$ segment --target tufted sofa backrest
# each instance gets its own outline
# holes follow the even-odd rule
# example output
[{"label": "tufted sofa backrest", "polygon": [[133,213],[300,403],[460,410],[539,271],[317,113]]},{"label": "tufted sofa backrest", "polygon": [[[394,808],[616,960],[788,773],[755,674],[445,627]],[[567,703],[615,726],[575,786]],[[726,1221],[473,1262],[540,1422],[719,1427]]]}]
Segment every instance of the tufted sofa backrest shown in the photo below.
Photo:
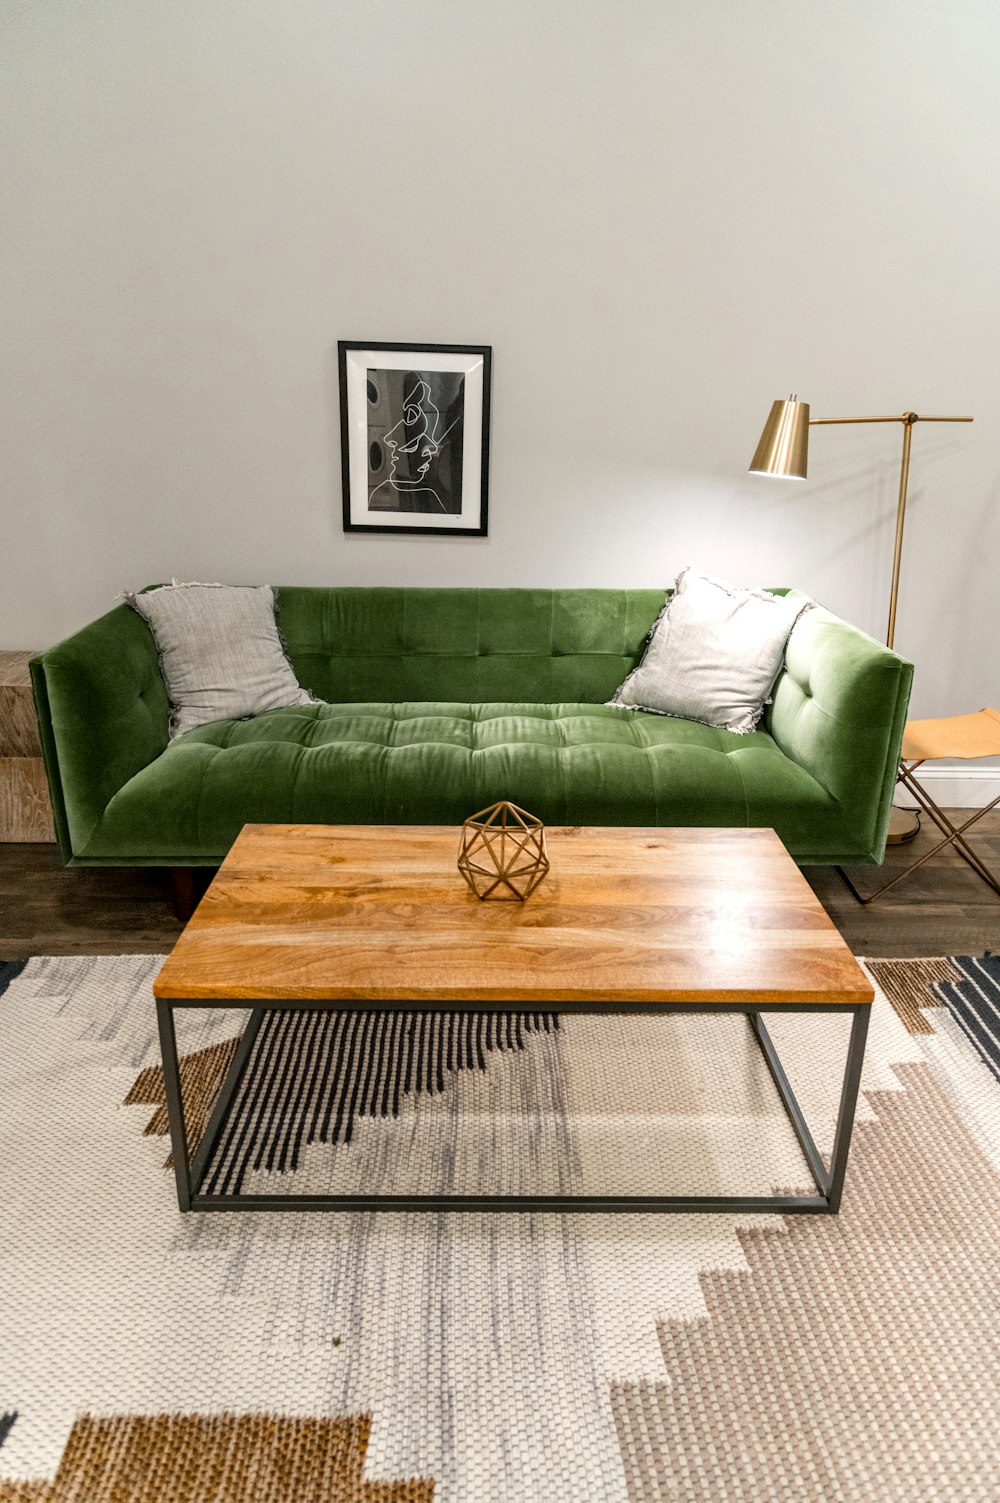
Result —
[{"label": "tufted sofa backrest", "polygon": [[597,589],[333,588],[281,587],[277,592],[279,626],[299,681],[320,698],[332,702],[458,701],[463,702],[605,702],[641,657],[647,635],[664,602],[666,591]]}]

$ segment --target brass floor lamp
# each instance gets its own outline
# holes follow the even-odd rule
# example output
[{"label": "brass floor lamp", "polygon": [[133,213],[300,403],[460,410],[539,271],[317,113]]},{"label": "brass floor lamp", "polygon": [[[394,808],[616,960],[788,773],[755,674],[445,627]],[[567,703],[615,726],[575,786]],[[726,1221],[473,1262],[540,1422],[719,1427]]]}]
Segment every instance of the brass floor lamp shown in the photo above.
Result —
[{"label": "brass floor lamp", "polygon": [[[902,427],[902,451],[886,644],[893,648],[909,474],[910,454],[913,427],[918,422],[972,422],[972,417],[925,416],[909,410],[894,416],[831,418],[811,418],[809,403],[800,402],[795,395],[784,401],[776,400],[773,404],[749,468],[750,472],[784,477],[807,478],[808,432],[810,426],[873,423],[900,423]],[[903,811],[894,811],[888,843],[899,844],[913,837],[919,828],[919,821]]]}]

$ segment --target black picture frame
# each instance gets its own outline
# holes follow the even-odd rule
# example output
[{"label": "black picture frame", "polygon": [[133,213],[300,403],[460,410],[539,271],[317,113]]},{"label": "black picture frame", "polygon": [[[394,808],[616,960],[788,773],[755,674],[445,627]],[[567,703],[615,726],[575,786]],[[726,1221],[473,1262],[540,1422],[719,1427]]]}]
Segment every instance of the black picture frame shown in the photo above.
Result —
[{"label": "black picture frame", "polygon": [[492,346],[341,340],[338,344],[344,532],[355,533],[481,537],[488,536],[488,511]]}]

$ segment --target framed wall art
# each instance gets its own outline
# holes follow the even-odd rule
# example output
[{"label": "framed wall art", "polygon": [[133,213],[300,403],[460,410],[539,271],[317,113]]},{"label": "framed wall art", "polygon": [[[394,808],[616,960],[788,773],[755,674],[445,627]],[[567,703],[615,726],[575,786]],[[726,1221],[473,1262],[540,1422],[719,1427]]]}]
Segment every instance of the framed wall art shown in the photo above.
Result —
[{"label": "framed wall art", "polygon": [[486,536],[488,528],[488,483],[491,347],[340,341],[338,345],[341,421],[344,531]]}]

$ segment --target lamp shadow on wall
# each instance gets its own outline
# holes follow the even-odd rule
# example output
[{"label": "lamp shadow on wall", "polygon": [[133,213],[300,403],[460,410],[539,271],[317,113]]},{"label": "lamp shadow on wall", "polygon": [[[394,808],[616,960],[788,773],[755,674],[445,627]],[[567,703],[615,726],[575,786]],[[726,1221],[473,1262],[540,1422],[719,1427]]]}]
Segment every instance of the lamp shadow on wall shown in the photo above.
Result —
[{"label": "lamp shadow on wall", "polygon": [[[768,512],[780,515],[786,507],[806,526],[815,527],[823,536],[824,559],[835,562],[861,549],[866,557],[883,534],[891,539],[898,465],[877,459],[845,473],[843,466],[831,461],[828,478],[815,472],[828,466],[814,464],[808,482],[763,479],[763,485],[776,493],[768,497]],[[759,504],[761,498],[755,483],[753,496]]]},{"label": "lamp shadow on wall", "polygon": [[[838,503],[838,511],[843,517],[844,508],[854,504],[864,505],[868,510],[866,519],[841,536],[840,540],[828,548],[827,558],[837,560],[851,553],[861,545],[871,545],[884,533],[890,540],[894,522],[899,471],[898,458],[894,451],[890,456],[869,461],[847,472],[834,456],[823,458],[818,465],[813,452],[807,500],[823,502],[827,498]],[[942,438],[922,446],[920,454],[920,483],[910,483],[909,504],[915,513],[920,510],[927,494],[925,469],[941,460],[949,460],[963,447],[956,439]]]}]

